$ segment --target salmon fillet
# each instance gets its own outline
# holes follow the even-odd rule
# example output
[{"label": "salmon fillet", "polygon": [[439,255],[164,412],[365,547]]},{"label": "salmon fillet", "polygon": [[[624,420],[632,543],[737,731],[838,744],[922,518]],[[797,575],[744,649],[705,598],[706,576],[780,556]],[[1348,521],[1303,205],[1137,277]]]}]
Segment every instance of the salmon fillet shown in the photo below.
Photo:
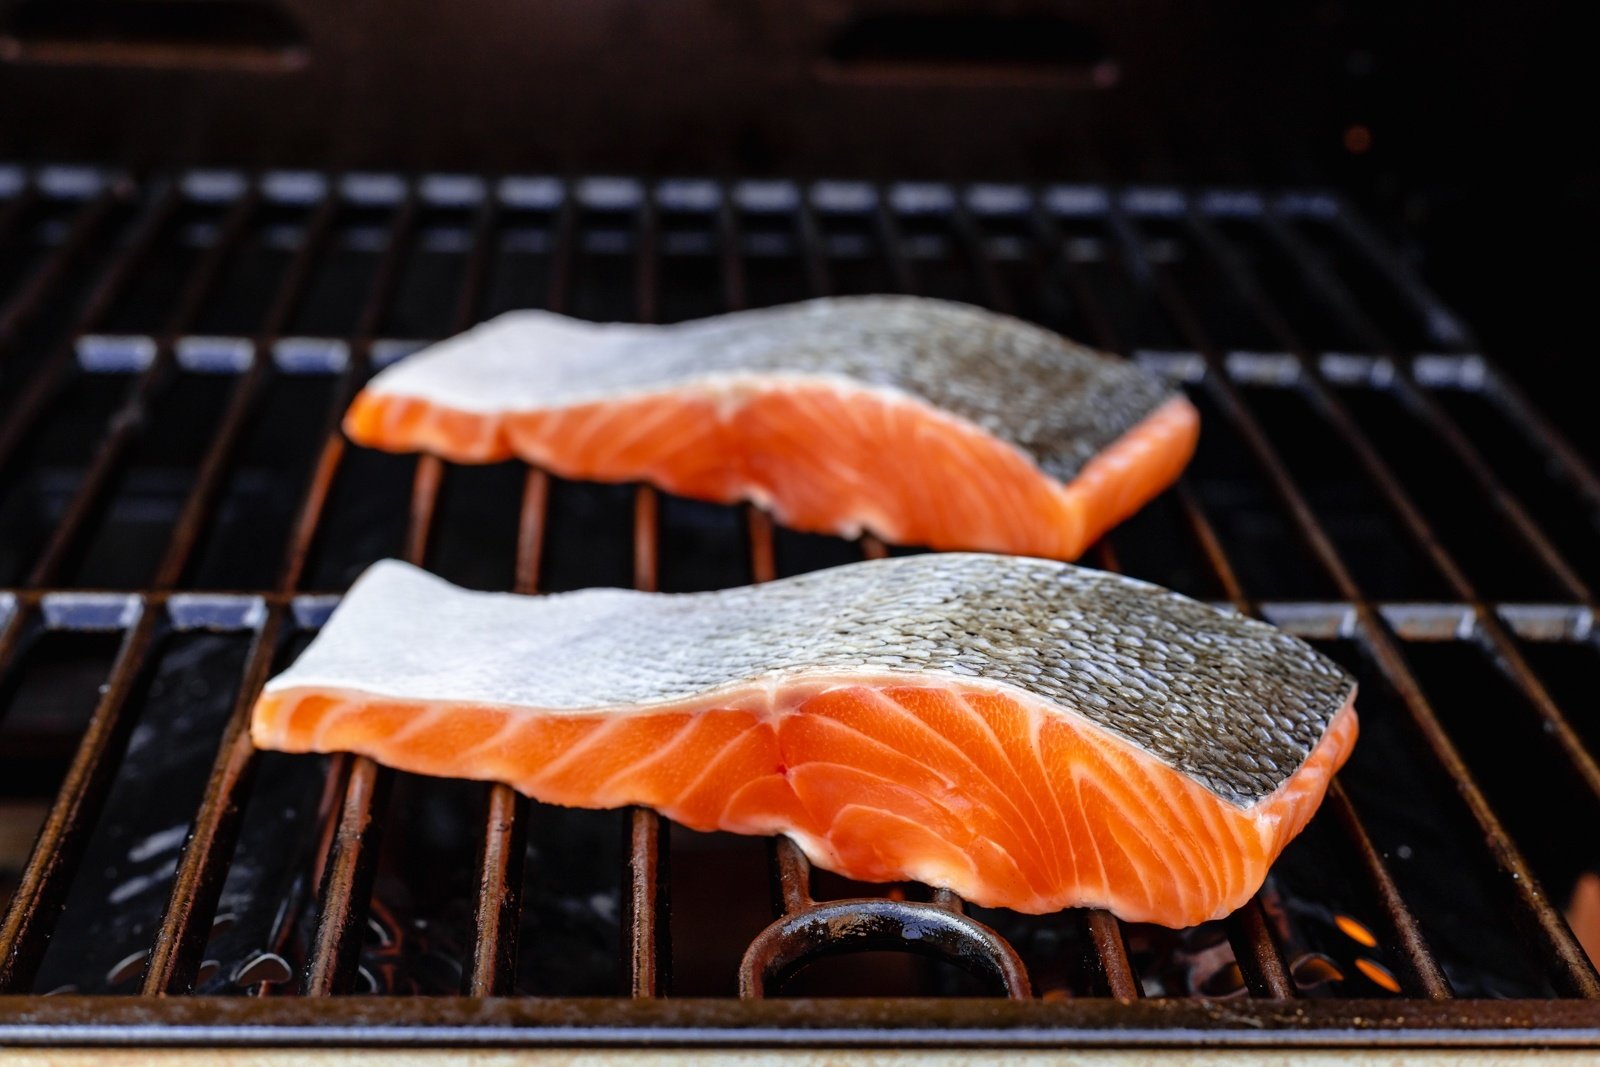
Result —
[{"label": "salmon fillet", "polygon": [[1041,913],[1079,904],[1105,907],[1124,919],[1180,927],[1225,915],[1250,898],[1278,854],[1309,820],[1357,737],[1353,680],[1314,650],[1278,630],[1132,579],[1038,559],[955,553],[871,561],[752,587],[674,596],[608,589],[537,597],[467,592],[400,562],[377,563],[355,585],[292,667],[268,683],[253,710],[254,744],[288,752],[354,752],[414,773],[503,781],[541,802],[596,809],[644,804],[694,829],[789,835],[817,865],[866,881],[911,879],[952,889],[978,904]]},{"label": "salmon fillet", "polygon": [[947,302],[907,296],[828,299],[665,326],[594,324],[540,311],[511,312],[386,368],[358,395],[345,417],[344,432],[358,444],[394,451],[425,451],[462,463],[495,462],[516,456],[570,478],[606,481],[647,481],[684,496],[719,502],[754,501],[791,528],[854,537],[866,530],[892,542],[1071,559],[1175,480],[1192,455],[1198,434],[1198,413],[1172,386],[1135,365],[1092,351],[1021,320]]}]

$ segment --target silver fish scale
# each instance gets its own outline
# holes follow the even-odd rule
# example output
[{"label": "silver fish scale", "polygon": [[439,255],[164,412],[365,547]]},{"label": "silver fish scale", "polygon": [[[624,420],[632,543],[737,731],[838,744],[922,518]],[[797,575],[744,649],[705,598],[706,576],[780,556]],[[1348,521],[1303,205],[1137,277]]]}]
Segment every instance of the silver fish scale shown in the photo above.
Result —
[{"label": "silver fish scale", "polygon": [[667,702],[747,684],[773,686],[805,675],[906,674],[909,680],[972,679],[1015,687],[1083,716],[1245,809],[1275,791],[1303,763],[1354,690],[1352,678],[1304,643],[1260,621],[1224,613],[1146,582],[1053,561],[982,554],[932,554],[861,563],[751,587],[677,596],[597,589],[535,598],[465,592],[405,564],[381,562],[361,578],[308,651],[268,689],[302,686],[346,687],[421,699],[475,701],[552,709],[601,709]]},{"label": "silver fish scale", "polygon": [[1176,393],[1166,382],[1136,365],[1107,356],[1022,320],[955,303],[925,298],[875,296],[834,298],[726,317],[721,337],[684,330],[682,358],[663,358],[655,368],[674,376],[737,371],[835,375],[904,392],[972,423],[1023,451],[1047,474],[1064,482],[1074,477],[1086,463]]}]

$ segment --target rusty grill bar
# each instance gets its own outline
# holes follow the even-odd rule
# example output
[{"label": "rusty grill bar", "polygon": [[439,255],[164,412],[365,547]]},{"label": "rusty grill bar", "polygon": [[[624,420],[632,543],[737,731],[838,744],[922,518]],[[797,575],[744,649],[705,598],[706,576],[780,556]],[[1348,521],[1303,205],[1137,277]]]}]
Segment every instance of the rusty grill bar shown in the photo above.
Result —
[{"label": "rusty grill bar", "polygon": [[[785,1027],[827,1031],[829,1041],[1172,1043],[1198,1027],[1241,1042],[1258,1027],[1276,1041],[1481,1039],[1533,1025],[1551,1042],[1595,1037],[1600,981],[1540,879],[1562,853],[1527,836],[1528,814],[1486,762],[1471,707],[1446,676],[1462,662],[1502,687],[1494,713],[1539,739],[1541,764],[1521,771],[1592,817],[1600,805],[1594,733],[1574,710],[1570,661],[1595,654],[1592,558],[1600,478],[1364,220],[1332,194],[981,185],[677,181],[197,172],[139,182],[91,169],[0,170],[0,502],[36,492],[39,536],[6,518],[18,547],[0,558],[0,680],[23,676],[50,635],[109,633],[121,638],[0,927],[0,1038],[21,1040],[562,1042],[787,1040]],[[677,999],[671,904],[673,833],[650,811],[626,812],[617,887],[620,984],[611,998],[518,998],[519,956],[544,951],[520,938],[530,878],[548,876],[559,858],[528,846],[546,810],[497,785],[483,788],[458,991],[468,998],[509,997],[474,1017],[475,1000],[329,997],[379,986],[361,959],[374,928],[374,880],[399,776],[358,757],[327,760],[304,912],[232,978],[261,1001],[192,996],[217,970],[207,952],[263,760],[248,744],[249,704],[294,641],[315,630],[363,559],[391,553],[427,565],[455,530],[449,502],[482,494],[460,469],[428,457],[391,461],[411,468],[405,507],[381,522],[339,525],[349,482],[374,477],[337,432],[342,406],[378,364],[510,306],[659,321],[859,289],[951,296],[1032,318],[1176,376],[1207,410],[1202,454],[1174,491],[1100,544],[1091,560],[1263,617],[1327,648],[1362,674],[1372,761],[1394,746],[1430,800],[1472,830],[1476,888],[1529,948],[1509,1000],[1453,1000],[1472,968],[1411,871],[1371,772],[1346,771],[1308,834],[1345,859],[1373,930],[1366,965],[1321,996],[1295,970],[1307,958],[1272,886],[1217,928],[1245,999],[1217,1012],[1154,974],[1156,937],[1096,910],[1015,922],[1053,949],[1018,949],[955,895],[902,886],[869,898],[817,896],[809,864],[785,841],[768,848],[773,923],[751,940],[727,1000]],[[181,852],[173,855],[159,921],[109,984],[142,997],[40,996],[39,973],[105,810],[166,642],[206,632],[247,641]],[[805,965],[839,950],[911,950],[956,964],[1005,1005],[970,1011],[955,999],[918,1009],[896,998],[812,1001],[803,1016],[763,1000]],[[575,489],[537,470],[518,468],[505,573],[485,584],[532,594],[546,587]],[[260,465],[295,492],[263,549],[273,570],[243,587],[206,579],[236,489]],[[676,588],[678,505],[647,486],[631,490],[627,581],[641,589]],[[886,555],[882,543],[799,542],[749,507],[737,510],[741,561],[707,564],[768,582],[812,549],[835,560]],[[167,511],[141,521],[127,480],[162,463],[139,453],[170,419],[211,425]],[[312,383],[326,404],[302,472],[251,455],[277,389]],[[105,564],[105,544],[145,521],[158,528],[142,579]],[[90,440],[53,468],[40,438],[81,407]],[[175,394],[204,379],[222,399],[214,411],[172,410]],[[210,332],[229,299],[257,302],[232,333]],[[289,975],[293,929],[304,939],[304,966]]]}]

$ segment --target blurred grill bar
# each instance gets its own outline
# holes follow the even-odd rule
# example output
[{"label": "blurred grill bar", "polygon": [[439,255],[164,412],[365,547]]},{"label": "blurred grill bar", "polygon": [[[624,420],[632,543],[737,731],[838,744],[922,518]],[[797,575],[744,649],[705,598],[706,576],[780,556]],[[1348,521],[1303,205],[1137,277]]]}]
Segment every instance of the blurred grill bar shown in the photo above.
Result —
[{"label": "blurred grill bar", "polygon": [[[636,807],[627,813],[626,868],[624,872],[623,923],[628,943],[629,989],[633,998],[657,998],[665,994],[670,978],[671,952],[667,889],[670,852],[665,828],[654,811]],[[635,315],[640,323],[657,322],[658,284],[657,215],[651,191],[644,189],[639,196],[635,242]],[[634,493],[633,586],[640,591],[659,591],[660,540],[658,494],[651,486],[639,485]]]},{"label": "blurred grill bar", "polygon": [[[1600,979],[1557,910],[1549,903],[1531,870],[1489,806],[1400,655],[1394,649],[1358,586],[1266,435],[1231,384],[1221,362],[1192,309],[1160,264],[1146,264],[1146,270],[1131,273],[1153,277],[1175,320],[1182,324],[1190,341],[1211,364],[1207,380],[1213,396],[1230,417],[1279,494],[1314,557],[1327,572],[1342,597],[1356,605],[1362,639],[1392,685],[1399,691],[1437,758],[1448,771],[1483,832],[1532,928],[1546,941],[1560,968],[1560,977],[1567,992],[1591,998],[1600,997]],[[1140,256],[1141,243],[1126,220],[1121,227],[1130,256]],[[1340,418],[1333,424],[1360,440],[1348,418]],[[1325,393],[1318,397],[1335,415],[1343,413]],[[1361,455],[1377,456],[1371,446],[1362,441]],[[1306,376],[1315,379],[1316,369],[1307,362],[1303,364]]]},{"label": "blurred grill bar", "polygon": [[[348,991],[353,981],[364,918],[365,902],[370,896],[376,855],[377,829],[392,773],[365,757],[350,756],[336,762],[329,775],[340,773],[339,763],[349,763],[344,801],[324,872],[316,930],[303,988],[306,995],[327,995]],[[371,343],[394,289],[416,218],[416,198],[408,196],[397,213],[368,300],[362,311],[350,352],[350,364],[360,375],[370,362]],[[424,561],[443,465],[433,457],[421,457],[417,464],[408,526],[405,538],[405,558],[418,565]],[[328,453],[342,452],[342,440],[335,429],[329,436]],[[317,521],[308,509],[306,524],[314,528]]]},{"label": "blurred grill bar", "polygon": [[[347,214],[382,213],[375,264],[358,320],[341,345],[302,345],[332,386],[321,442],[289,529],[275,588],[218,593],[211,605],[253,638],[239,689],[142,975],[145,996],[193,991],[259,759],[248,743],[248,707],[302,617],[312,553],[325,547],[327,506],[350,453],[337,428],[343,405],[366,378],[430,211],[470,212],[465,263],[448,328],[460,331],[484,315],[505,217],[536,192],[548,217],[548,285],[516,301],[567,310],[580,292],[575,263],[588,215],[628,220],[635,319],[662,319],[669,217],[699,216],[726,311],[761,303],[746,249],[793,259],[797,297],[858,289],[876,264],[883,289],[957,296],[1030,317],[1066,316],[1085,340],[1125,352],[1140,345],[1090,269],[1112,272],[1118,301],[1132,294],[1167,314],[1187,352],[1140,352],[1140,357],[1180,371],[1220,414],[1209,426],[1236,437],[1275,497],[1288,534],[1327,581],[1333,598],[1296,597],[1245,576],[1203,472],[1191,471],[1170,496],[1175,524],[1203,567],[1198,581],[1224,602],[1316,639],[1349,639],[1379,674],[1476,828],[1508,902],[1560,995],[1600,998],[1600,981],[1454,740],[1452,722],[1425,690],[1401,646],[1447,642],[1473,648],[1518,691],[1560,758],[1550,767],[1600,803],[1600,773],[1589,744],[1522,650],[1529,641],[1588,644],[1595,603],[1585,576],[1440,399],[1449,390],[1484,398],[1578,497],[1600,501],[1600,482],[1584,459],[1499,372],[1467,348],[1470,338],[1347,207],[1325,196],[1190,196],[1174,190],[877,188],[851,183],[730,190],[707,183],[487,183],[354,175],[341,181],[277,176],[230,186],[154,180],[141,189],[114,177],[96,183],[14,297],[0,292],[0,360],[8,360],[120,210],[137,209],[62,334],[22,380],[5,379],[0,489],[66,390],[109,371],[74,361],[200,190],[220,202],[219,219],[186,272],[149,362],[125,378],[129,385],[21,582],[0,599],[0,676],[19,670],[37,633],[106,626],[105,616],[50,612],[73,562],[113,504],[117,481],[180,370],[175,359],[244,239],[268,213],[294,205],[306,218],[147,584],[126,596],[121,648],[0,928],[0,992],[27,994],[135,723],[137,695],[161,641],[191,624],[175,613],[247,433],[262,413],[270,383],[297,372],[281,349]],[[948,893],[918,901],[814,902],[808,863],[791,843],[771,846],[776,921],[746,960],[744,994],[760,998],[766,981],[838,949],[911,945],[898,933],[913,916],[932,915],[951,932],[935,949],[1021,997],[1029,983],[1018,957]],[[1375,595],[1353,574],[1346,551],[1258,411],[1257,391],[1301,398],[1374,490],[1406,541],[1441,577],[1449,602],[1419,604]],[[1482,571],[1456,553],[1346,398],[1354,392],[1388,395],[1451,458],[1505,523],[1520,562],[1547,579],[1559,603],[1509,603],[1485,594]],[[303,984],[305,994],[347,993],[355,987],[390,773],[361,758],[333,760],[326,785],[342,799],[329,816]],[[514,991],[518,946],[525,840],[540,811],[498,785],[486,790],[461,991],[480,998]],[[1425,936],[1433,917],[1407,901],[1370,829],[1375,813],[1336,785],[1321,818],[1356,860],[1356,875],[1381,913],[1380,935],[1407,999],[1449,999],[1453,985]],[[672,991],[666,826],[651,811],[627,814],[621,949],[627,999],[663,998]],[[1415,353],[1395,341],[1301,227],[1308,220],[1342,233],[1444,349],[1427,366],[1460,372],[1444,384],[1413,371]],[[1234,1005],[1231,1015],[1275,1019],[1273,1003],[1300,994],[1270,905],[1258,898],[1225,924],[1245,986],[1261,1006]],[[1279,253],[1330,315],[1361,340],[1361,355],[1317,353],[1229,233],[1238,224]],[[1245,354],[1225,348],[1173,266],[1172,240],[1212,267],[1279,353]],[[1093,952],[1085,992],[1130,1001],[1146,991],[1127,929],[1103,911],[1060,917]],[[549,477],[531,469],[522,477],[512,589],[539,591],[552,501]],[[453,468],[428,456],[415,460],[401,554],[426,565]],[[632,497],[633,585],[661,586],[663,497],[643,486]],[[37,178],[0,205],[0,254],[27,237],[33,212],[59,199]],[[770,518],[744,507],[750,574],[759,582],[778,577],[783,552]],[[1515,1017],[1593,1031],[1600,1016],[1586,1009],[1554,1014],[1527,998],[1480,1014],[1480,1026]],[[820,909],[854,915],[873,933],[846,945],[795,920]],[[1097,564],[1142,575],[1134,534],[1118,531],[1098,549]],[[1329,1024],[1360,1028],[1370,1003],[1336,998],[1315,1008]],[[602,1027],[643,1019],[618,999],[598,1002]],[[1459,1025],[1462,1014],[1418,1012],[1402,1028]],[[824,1014],[848,1029],[869,1017],[842,1000]],[[1145,1040],[1180,1014],[1132,1013]],[[448,1019],[440,999],[414,1018]],[[863,538],[860,555],[883,556],[885,546]]]}]

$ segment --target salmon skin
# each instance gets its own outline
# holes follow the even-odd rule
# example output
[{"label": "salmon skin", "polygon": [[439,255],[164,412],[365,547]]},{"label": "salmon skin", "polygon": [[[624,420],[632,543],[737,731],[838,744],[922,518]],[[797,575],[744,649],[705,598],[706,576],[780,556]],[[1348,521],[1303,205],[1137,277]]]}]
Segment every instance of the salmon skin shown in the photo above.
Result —
[{"label": "salmon skin", "polygon": [[1176,479],[1196,447],[1199,417],[1191,404],[1163,380],[1135,365],[1091,350],[1021,320],[946,301],[880,296],[821,300],[664,326],[594,324],[536,310],[509,313],[386,368],[356,397],[344,420],[345,433],[358,444],[394,451],[425,451],[462,463],[494,462],[517,456],[570,479],[651,482],[679,495],[719,502],[754,501],[795,529],[854,537],[866,530],[892,542],[1071,559]]},{"label": "salmon skin", "polygon": [[789,835],[817,865],[863,881],[915,880],[952,889],[976,903],[1038,913],[1079,905],[1104,906],[1122,918],[1179,927],[1226,915],[1258,890],[1272,861],[1309,820],[1357,737],[1353,679],[1305,644],[1263,623],[1228,614],[1140,581],[1051,561],[979,554],[939,554],[871,561],[751,587],[678,595],[599,589],[539,597],[467,592],[401,562],[379,562],[358,581],[298,661],[267,684],[252,712],[255,745],[290,752],[354,752],[414,773],[503,781],[540,801],[592,809],[644,804],[694,829]]}]

